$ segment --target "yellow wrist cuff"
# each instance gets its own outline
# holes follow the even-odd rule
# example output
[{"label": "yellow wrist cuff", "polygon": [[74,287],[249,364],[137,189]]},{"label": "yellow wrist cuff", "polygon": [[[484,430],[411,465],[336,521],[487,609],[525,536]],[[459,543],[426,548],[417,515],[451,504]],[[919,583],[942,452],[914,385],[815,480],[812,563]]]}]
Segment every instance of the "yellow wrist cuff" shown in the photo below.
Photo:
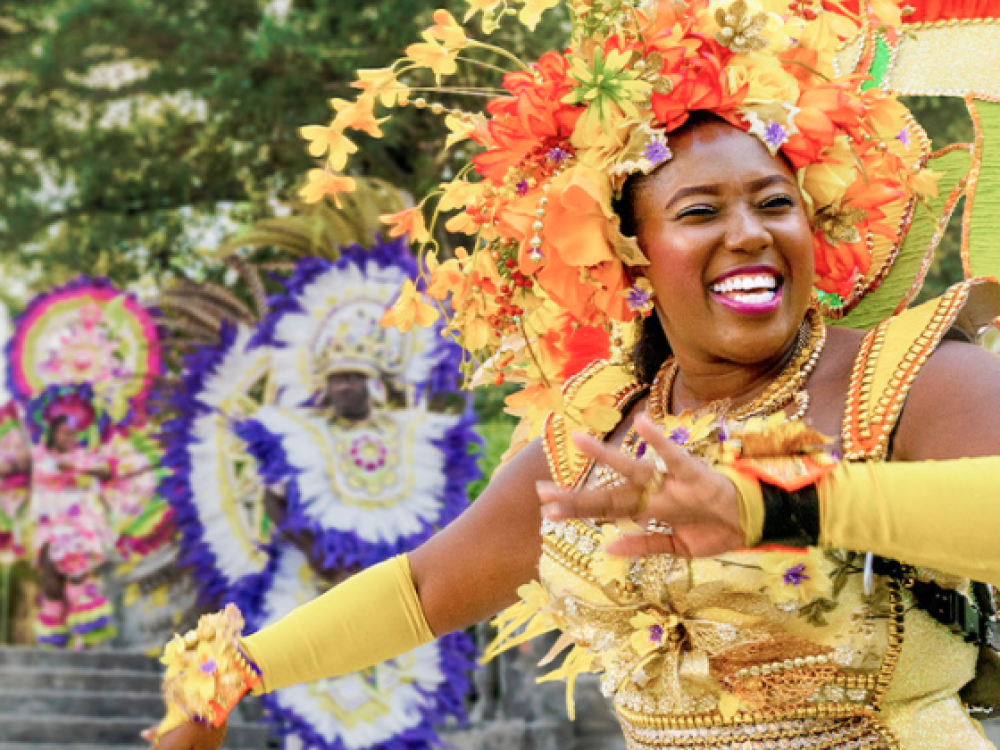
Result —
[{"label": "yellow wrist cuff", "polygon": [[423,613],[412,579],[408,558],[404,555],[381,563],[352,577],[314,600],[296,609],[281,620],[241,640],[241,647],[261,671],[261,682],[254,693],[269,692],[288,686],[358,671],[409,651],[434,639]]},{"label": "yellow wrist cuff", "polygon": [[736,488],[738,497],[740,523],[744,533],[744,544],[747,548],[759,545],[763,535],[765,515],[765,507],[759,481],[753,477],[728,467],[720,466],[715,469],[732,481]]}]

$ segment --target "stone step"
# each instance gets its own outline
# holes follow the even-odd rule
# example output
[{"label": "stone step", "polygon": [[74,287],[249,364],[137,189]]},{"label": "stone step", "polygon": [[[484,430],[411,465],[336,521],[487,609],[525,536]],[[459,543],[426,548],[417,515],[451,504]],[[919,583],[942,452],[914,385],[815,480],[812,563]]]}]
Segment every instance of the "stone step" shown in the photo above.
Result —
[{"label": "stone step", "polygon": [[8,668],[3,666],[0,670],[0,685],[6,691],[85,691],[93,693],[120,692],[159,694],[161,676],[155,672],[126,670],[57,669]]},{"label": "stone step", "polygon": [[163,700],[158,694],[150,693],[42,690],[32,691],[16,691],[7,689],[6,684],[0,688],[0,713],[39,717],[47,715],[103,718],[101,717],[141,718],[153,721],[155,717],[161,716],[164,710]]},{"label": "stone step", "polygon": [[[0,743],[32,743],[37,746],[43,743],[51,743],[63,746],[74,743],[103,746],[134,746],[143,744],[139,733],[150,726],[149,719],[95,718],[51,716],[26,717],[19,714],[0,714]],[[227,746],[245,748],[263,748],[267,742],[268,733],[265,728],[246,724],[229,726],[226,742]]]},{"label": "stone step", "polygon": [[50,649],[13,647],[15,648],[0,648],[0,669],[12,668],[105,669],[153,672],[159,672],[162,668],[157,659],[152,658],[141,652],[127,651],[107,651],[103,650],[78,652]]}]

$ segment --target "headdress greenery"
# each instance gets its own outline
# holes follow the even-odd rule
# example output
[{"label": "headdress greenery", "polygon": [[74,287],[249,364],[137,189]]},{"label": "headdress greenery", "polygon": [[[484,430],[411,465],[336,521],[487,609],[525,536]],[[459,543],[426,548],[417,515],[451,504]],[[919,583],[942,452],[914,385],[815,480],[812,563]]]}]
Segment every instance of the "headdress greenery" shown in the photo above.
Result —
[{"label": "headdress greenery", "polygon": [[[384,119],[375,112],[412,104],[443,116],[450,146],[469,139],[481,148],[464,168],[412,208],[384,218],[397,236],[406,232],[419,247],[424,263],[423,285],[407,287],[384,322],[391,325],[427,324],[441,312],[451,320],[447,332],[467,350],[466,373],[476,382],[517,380],[527,387],[508,402],[530,418],[563,406],[558,386],[589,362],[613,354],[618,330],[641,313],[649,290],[634,269],[648,263],[634,237],[624,236],[612,203],[628,176],[652,171],[671,158],[670,135],[696,111],[709,112],[758,137],[773,154],[783,154],[795,171],[812,221],[818,288],[830,316],[847,312],[873,284],[873,258],[887,255],[916,199],[935,191],[934,174],[923,167],[927,140],[904,106],[859,74],[839,74],[847,44],[864,27],[899,26],[901,11],[895,0],[869,0],[856,15],[835,0],[567,0],[573,29],[569,48],[548,52],[530,64],[471,37],[447,11],[437,10],[433,25],[388,69],[358,71],[356,101],[332,100],[336,115],[329,125],[302,128],[312,156],[325,159],[325,167],[313,170],[301,195],[310,202],[352,191],[355,182],[344,174],[357,130],[379,138]],[[479,49],[504,54],[514,67],[483,113],[469,113],[414,98],[417,75],[431,74],[437,91],[453,90],[442,83]],[[558,0],[471,0],[465,22],[479,13],[487,36],[509,15],[531,28]],[[442,259],[434,234],[439,224],[465,241],[454,258]],[[581,421],[605,424],[616,417],[598,395]]]}]

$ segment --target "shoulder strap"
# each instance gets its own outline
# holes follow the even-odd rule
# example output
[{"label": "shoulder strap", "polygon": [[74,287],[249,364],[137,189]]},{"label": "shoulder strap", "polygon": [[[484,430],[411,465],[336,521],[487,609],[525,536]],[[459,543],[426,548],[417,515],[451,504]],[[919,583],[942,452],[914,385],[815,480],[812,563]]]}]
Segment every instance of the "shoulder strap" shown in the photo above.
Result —
[{"label": "shoulder strap", "polygon": [[585,477],[591,466],[592,462],[577,450],[571,438],[574,432],[586,432],[599,438],[605,437],[608,433],[598,431],[586,424],[583,418],[583,412],[598,396],[611,395],[614,408],[620,411],[645,389],[624,365],[602,360],[592,364],[565,383],[563,390],[563,404],[561,410],[552,412],[546,417],[542,429],[541,438],[551,475],[557,484],[564,487],[573,487]]},{"label": "shoulder strap", "polygon": [[953,286],[942,296],[887,319],[868,332],[863,341],[853,368],[842,427],[843,455],[848,460],[883,460],[887,458],[890,438],[898,420],[908,393],[924,364],[951,328],[977,328],[988,323],[996,313],[992,303],[997,295],[996,282],[980,279],[972,279]]}]

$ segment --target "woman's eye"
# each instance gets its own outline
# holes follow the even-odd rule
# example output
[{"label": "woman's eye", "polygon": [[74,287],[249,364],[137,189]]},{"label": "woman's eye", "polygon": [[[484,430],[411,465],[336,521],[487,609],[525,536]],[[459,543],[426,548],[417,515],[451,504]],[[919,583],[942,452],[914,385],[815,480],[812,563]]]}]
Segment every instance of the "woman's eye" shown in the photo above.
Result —
[{"label": "woman's eye", "polygon": [[767,209],[787,208],[793,206],[793,199],[787,195],[779,195],[775,196],[772,196],[764,200],[761,204],[761,208]]},{"label": "woman's eye", "polygon": [[695,205],[682,210],[677,214],[678,218],[695,217],[701,217],[714,215],[717,211],[714,207],[706,205]]}]

